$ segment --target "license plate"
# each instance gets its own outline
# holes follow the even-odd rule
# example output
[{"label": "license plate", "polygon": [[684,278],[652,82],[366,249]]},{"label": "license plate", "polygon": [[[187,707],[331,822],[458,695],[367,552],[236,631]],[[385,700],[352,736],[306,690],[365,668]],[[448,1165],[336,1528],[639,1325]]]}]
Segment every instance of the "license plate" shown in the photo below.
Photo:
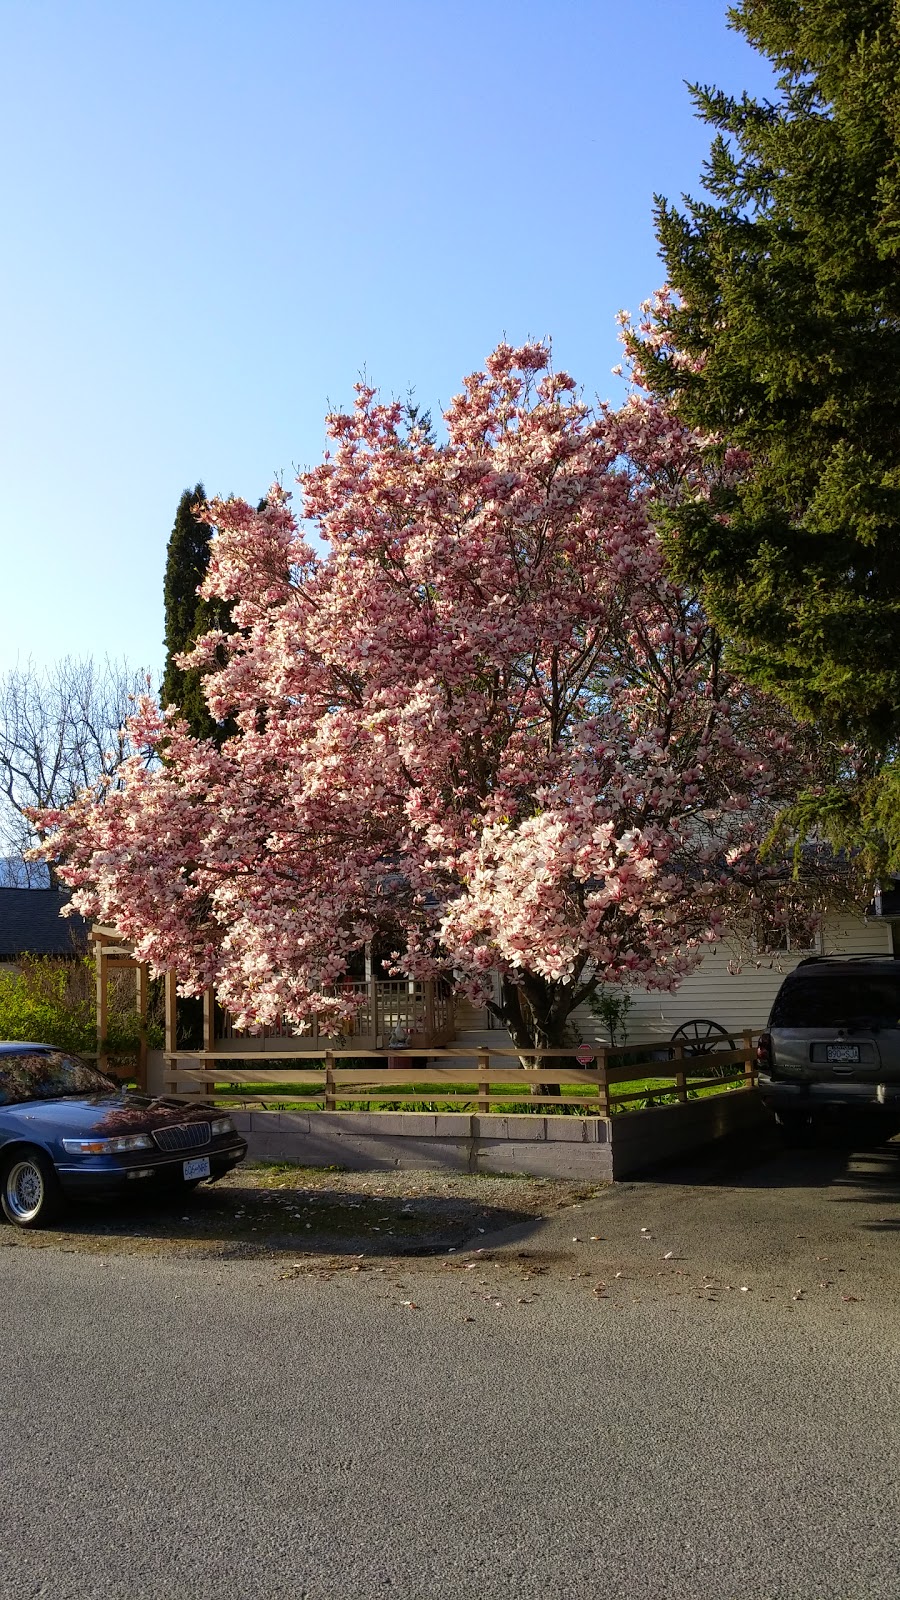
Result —
[{"label": "license plate", "polygon": [[204,1178],[210,1176],[210,1161],[208,1157],[185,1160],[183,1164],[183,1175],[185,1180]]},{"label": "license plate", "polygon": [[826,1061],[834,1063],[858,1063],[860,1058],[859,1046],[847,1044],[826,1045]]}]

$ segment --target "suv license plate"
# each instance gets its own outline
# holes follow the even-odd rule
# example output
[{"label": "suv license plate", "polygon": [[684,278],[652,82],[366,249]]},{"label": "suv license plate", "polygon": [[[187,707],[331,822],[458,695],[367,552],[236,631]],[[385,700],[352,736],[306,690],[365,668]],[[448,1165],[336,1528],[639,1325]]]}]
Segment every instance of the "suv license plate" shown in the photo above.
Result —
[{"label": "suv license plate", "polygon": [[210,1176],[210,1161],[208,1157],[185,1160],[183,1164],[183,1175],[185,1180],[204,1178]]},{"label": "suv license plate", "polygon": [[858,1063],[860,1058],[859,1046],[848,1044],[826,1045],[826,1061],[832,1063]]}]

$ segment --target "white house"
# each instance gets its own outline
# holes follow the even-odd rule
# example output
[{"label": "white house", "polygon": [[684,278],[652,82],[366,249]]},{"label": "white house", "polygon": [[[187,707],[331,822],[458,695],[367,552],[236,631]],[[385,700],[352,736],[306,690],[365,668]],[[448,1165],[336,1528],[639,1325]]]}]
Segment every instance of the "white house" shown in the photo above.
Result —
[{"label": "white house", "polygon": [[[716,1023],[728,1033],[739,1036],[743,1028],[763,1029],[775,996],[785,976],[805,957],[815,954],[895,954],[894,930],[900,926],[886,915],[855,913],[846,910],[826,915],[818,929],[791,938],[791,929],[780,930],[777,938],[756,942],[725,938],[709,950],[698,967],[673,993],[635,989],[628,991],[632,1002],[626,1023],[628,1044],[668,1040],[678,1027],[702,1019]],[[458,1000],[456,1007],[457,1038],[488,1032],[500,1044],[501,1031],[488,1012]],[[573,1015],[572,1020],[585,1042],[610,1043],[604,1024],[585,1003]],[[781,944],[781,948],[759,949],[760,943]]]},{"label": "white house", "polygon": [[[867,913],[844,910],[827,913],[818,927],[778,927],[756,941],[727,937],[708,950],[698,968],[673,992],[628,990],[631,1003],[626,1021],[627,1035],[611,1041],[601,1018],[585,1003],[571,1017],[584,1043],[667,1043],[677,1028],[699,1021],[716,1024],[724,1033],[738,1039],[743,1029],[762,1030],[783,977],[805,957],[817,953],[900,953],[900,894],[896,906],[874,903]],[[460,998],[454,1002],[443,985],[402,980],[376,981],[374,975],[354,984],[365,1001],[355,1021],[347,1029],[343,1046],[363,1050],[389,1048],[392,1043],[439,1047],[450,1044],[507,1046],[509,1039],[487,1008],[478,1008]],[[270,1052],[320,1055],[334,1040],[314,1032],[297,1037],[288,1026],[255,1037],[237,1033],[209,996],[204,1008],[204,1048],[241,1056]],[[121,963],[134,964],[112,929],[94,929],[103,992],[107,971]],[[175,974],[169,974],[166,986],[167,1049],[174,1050],[177,1036]]]}]

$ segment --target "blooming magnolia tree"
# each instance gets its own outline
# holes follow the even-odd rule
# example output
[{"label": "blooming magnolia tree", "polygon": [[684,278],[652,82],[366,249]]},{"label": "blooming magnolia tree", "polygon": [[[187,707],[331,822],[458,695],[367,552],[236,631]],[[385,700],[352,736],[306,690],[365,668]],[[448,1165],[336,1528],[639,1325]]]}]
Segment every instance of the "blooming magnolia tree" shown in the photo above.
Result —
[{"label": "blooming magnolia tree", "polygon": [[207,666],[206,697],[218,722],[233,716],[239,731],[220,748],[193,739],[178,720],[143,700],[130,727],[134,750],[120,784],[52,815],[54,853],[79,910],[115,925],[158,970],[176,966],[184,993],[212,983],[241,1026],[259,1030],[283,1014],[302,1030],[314,1014],[337,1027],[354,1001],[338,985],[349,957],[378,932],[392,938],[397,972],[418,977],[447,975],[470,996],[488,998],[500,974],[499,1014],[520,1048],[565,1044],[567,1017],[602,981],[672,989],[718,934],[726,901],[752,878],[757,846],[807,758],[785,714],[722,670],[720,643],[690,594],[666,580],[653,518],[659,499],[706,492],[702,447],[657,404],[635,395],[619,410],[584,405],[568,375],[551,372],[547,347],[502,345],[449,406],[443,444],[361,386],[352,413],[328,419],[333,451],[301,480],[304,515],[322,538],[324,554],[308,544],[278,485],[260,510],[240,500],[214,501],[205,512],[217,529],[204,595],[229,602],[237,632],[206,637],[188,659]]}]

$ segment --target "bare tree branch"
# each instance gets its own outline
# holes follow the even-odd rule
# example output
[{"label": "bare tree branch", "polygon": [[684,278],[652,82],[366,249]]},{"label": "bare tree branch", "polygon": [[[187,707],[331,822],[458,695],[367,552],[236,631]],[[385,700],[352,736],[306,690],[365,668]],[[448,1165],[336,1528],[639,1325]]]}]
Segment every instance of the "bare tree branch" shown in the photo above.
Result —
[{"label": "bare tree branch", "polygon": [[147,674],[120,660],[66,657],[42,669],[30,659],[0,676],[0,856],[8,859],[7,875],[22,884],[40,880],[46,869],[33,867],[23,859],[37,837],[25,809],[67,806],[81,790],[116,772],[125,754],[123,726],[132,708],[132,698],[148,688]]}]

